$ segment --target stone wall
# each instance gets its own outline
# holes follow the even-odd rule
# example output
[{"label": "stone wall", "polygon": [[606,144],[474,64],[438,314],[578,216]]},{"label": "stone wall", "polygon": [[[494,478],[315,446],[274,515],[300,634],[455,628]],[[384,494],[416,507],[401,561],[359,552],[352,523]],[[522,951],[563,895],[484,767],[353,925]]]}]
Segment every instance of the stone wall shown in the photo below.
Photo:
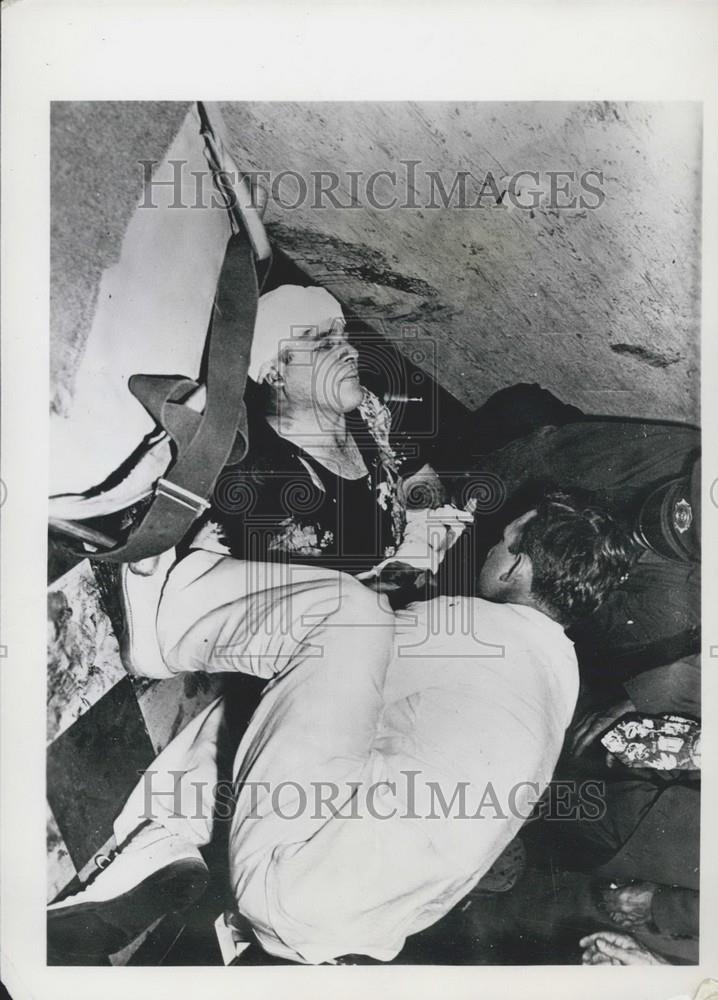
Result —
[{"label": "stone wall", "polygon": [[[694,421],[699,417],[698,363],[700,278],[701,111],[697,104],[523,102],[519,103],[239,103],[222,105],[233,153],[242,169],[270,172],[270,185],[289,209],[270,199],[267,219],[272,237],[313,279],[329,288],[354,312],[374,322],[399,343],[416,327],[438,343],[438,380],[462,402],[473,407],[501,386],[523,380],[537,381],[589,412]],[[188,107],[184,103],[56,104],[53,115],[53,197],[52,374],[54,401],[69,392],[90,322],[100,273],[116,256],[129,215],[142,194],[141,159],[161,159]],[[549,171],[574,171],[568,192],[551,199]],[[602,171],[601,203],[580,185],[580,176],[591,170]],[[461,191],[451,185],[459,171],[469,175],[463,205],[474,204],[486,177],[480,207],[460,207]],[[332,198],[317,192],[316,184],[328,187],[330,171],[340,177]],[[539,172],[539,183],[524,175],[511,190],[509,180],[521,171]],[[368,178],[380,171],[396,171],[396,180],[378,174],[369,193]],[[583,194],[586,205],[555,207]]]}]

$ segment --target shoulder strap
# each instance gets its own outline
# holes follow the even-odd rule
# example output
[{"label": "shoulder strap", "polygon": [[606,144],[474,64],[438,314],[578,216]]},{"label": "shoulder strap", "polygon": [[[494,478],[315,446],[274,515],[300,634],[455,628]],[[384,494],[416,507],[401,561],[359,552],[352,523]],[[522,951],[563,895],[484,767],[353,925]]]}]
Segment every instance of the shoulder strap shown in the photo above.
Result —
[{"label": "shoulder strap", "polygon": [[96,559],[118,562],[136,561],[165,551],[178,543],[204,508],[209,507],[209,499],[219,474],[231,457],[238,462],[246,453],[249,444],[244,396],[258,297],[258,283],[251,247],[242,233],[229,238],[213,308],[206,367],[207,400],[203,414],[199,414],[180,403],[195,384],[191,380],[165,376],[136,375],[130,379],[130,389],[150,413],[172,437],[176,448],[176,458],[167,474],[158,481],[152,503],[142,521],[134,527],[124,543],[109,551],[89,554]]}]

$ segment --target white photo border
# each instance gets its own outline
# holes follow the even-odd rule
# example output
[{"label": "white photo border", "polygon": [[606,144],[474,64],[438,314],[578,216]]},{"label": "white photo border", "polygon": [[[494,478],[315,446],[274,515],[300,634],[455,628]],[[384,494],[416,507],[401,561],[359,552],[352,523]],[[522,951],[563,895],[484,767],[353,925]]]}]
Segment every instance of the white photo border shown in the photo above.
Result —
[{"label": "white photo border", "polygon": [[[714,67],[718,41],[718,6],[715,2],[455,3],[395,2],[234,5],[186,0],[120,3],[7,0],[2,33],[2,479],[8,489],[2,512],[0,671],[2,703],[2,976],[15,1000],[67,998],[184,997],[325,996],[497,997],[514,996],[626,1000],[671,1000],[693,996],[702,979],[718,976],[718,811],[716,802],[718,757],[718,616],[718,507],[710,501],[711,485],[718,480],[718,288],[712,279],[718,272],[718,76]],[[697,100],[703,102],[704,146],[702,335],[704,699],[706,717],[702,828],[701,965],[648,968],[487,967],[195,968],[47,968],[45,964],[45,623],[48,438],[49,222],[49,109],[52,100],[189,100],[218,100]]]}]

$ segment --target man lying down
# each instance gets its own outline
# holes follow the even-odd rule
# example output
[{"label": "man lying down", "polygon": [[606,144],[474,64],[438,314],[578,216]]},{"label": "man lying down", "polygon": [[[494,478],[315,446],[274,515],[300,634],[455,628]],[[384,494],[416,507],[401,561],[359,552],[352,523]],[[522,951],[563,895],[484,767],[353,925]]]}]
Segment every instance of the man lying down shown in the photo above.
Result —
[{"label": "man lying down", "polygon": [[[577,662],[563,628],[595,610],[629,567],[630,542],[609,515],[566,494],[553,492],[508,525],[480,571],[477,597],[438,597],[393,614],[385,597],[346,574],[327,575],[318,592],[312,579],[312,614],[274,617],[278,604],[260,600],[254,607],[252,635],[264,634],[262,649],[273,653],[271,676],[234,758],[235,799],[229,834],[229,869],[236,906],[267,953],[297,962],[321,964],[352,953],[387,961],[399,954],[407,936],[433,924],[470,891],[518,831],[552,774],[578,694]],[[193,720],[154,762],[150,794],[144,776],[113,824],[119,850],[109,865],[82,891],[50,907],[48,936],[60,952],[116,951],[162,913],[191,902],[205,889],[207,871],[201,850],[212,838],[217,789],[217,754],[226,706],[220,697]],[[179,564],[170,576],[177,626],[167,660],[174,670],[203,668],[210,650],[227,647],[223,669],[256,670],[253,641],[246,631],[247,607],[232,612],[232,572],[217,570],[219,554],[199,551]],[[224,613],[198,613],[196,581],[209,573],[224,600]],[[180,629],[183,594],[190,628]],[[301,567],[294,586],[302,607]]]}]

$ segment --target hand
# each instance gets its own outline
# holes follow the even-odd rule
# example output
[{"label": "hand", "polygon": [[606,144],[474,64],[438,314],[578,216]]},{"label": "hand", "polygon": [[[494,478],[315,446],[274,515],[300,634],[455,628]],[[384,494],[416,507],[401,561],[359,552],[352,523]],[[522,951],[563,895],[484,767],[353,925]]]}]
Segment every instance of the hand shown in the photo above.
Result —
[{"label": "hand", "polygon": [[396,566],[399,573],[405,573],[408,568],[415,574],[417,570],[427,573],[435,573],[447,551],[453,546],[468,525],[474,522],[473,511],[459,509],[450,504],[439,508],[412,510],[407,510],[407,523],[403,540],[393,555],[383,560],[370,570],[358,574],[357,578],[375,589],[382,589],[371,583],[372,578],[378,578],[387,574],[387,570]]},{"label": "hand", "polygon": [[584,949],[582,956],[582,963],[589,965],[605,964],[626,966],[631,965],[651,965],[670,964],[665,959],[646,948],[629,935],[608,931],[600,931],[580,939],[579,946]]},{"label": "hand", "polygon": [[608,707],[588,712],[573,726],[568,742],[569,750],[575,755],[580,755],[601,735],[623,716],[636,710],[630,698]]},{"label": "hand", "polygon": [[404,537],[390,561],[403,562],[420,569],[436,573],[446,553],[456,542],[468,525],[472,524],[474,520],[473,513],[459,509],[447,503],[439,508],[411,510],[407,511],[407,521]]},{"label": "hand", "polygon": [[612,889],[606,889],[603,894],[603,903],[607,914],[612,921],[620,926],[628,928],[644,926],[651,921],[652,913],[652,902],[655,889],[655,885],[650,882],[639,882]]},{"label": "hand", "polygon": [[363,581],[366,586],[378,593],[388,594],[395,593],[406,587],[422,588],[425,584],[427,575],[425,571],[419,571],[412,565],[402,562],[397,562],[392,560],[381,569],[378,575],[374,575],[374,570],[359,574],[357,578]]}]

